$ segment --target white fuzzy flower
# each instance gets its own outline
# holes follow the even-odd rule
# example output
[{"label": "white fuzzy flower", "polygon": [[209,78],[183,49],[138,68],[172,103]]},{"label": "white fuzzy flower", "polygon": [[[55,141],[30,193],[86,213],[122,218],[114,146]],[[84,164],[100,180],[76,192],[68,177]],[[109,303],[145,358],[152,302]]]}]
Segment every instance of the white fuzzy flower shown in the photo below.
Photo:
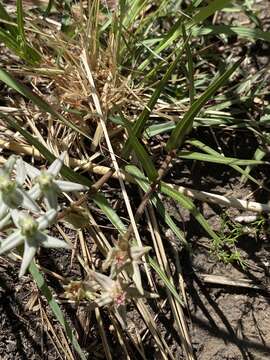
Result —
[{"label": "white fuzzy flower", "polygon": [[89,189],[88,187],[80,184],[56,179],[59,174],[64,162],[64,159],[66,155],[66,151],[60,155],[61,156],[51,164],[47,170],[39,170],[29,164],[25,163],[26,173],[36,182],[32,189],[28,192],[29,196],[33,199],[39,199],[43,195],[46,206],[50,209],[56,209],[57,211],[58,203],[57,198],[59,193],[63,192],[84,191]]},{"label": "white fuzzy flower", "polygon": [[[4,227],[9,221],[12,211],[20,207],[29,210],[33,212],[38,212],[39,208],[35,201],[31,197],[23,188],[23,183],[25,179],[25,169],[21,157],[11,156],[0,170],[0,229]],[[16,177],[14,178],[12,177],[12,173],[15,167],[16,165]]]},{"label": "white fuzzy flower", "polygon": [[7,252],[21,244],[24,244],[24,250],[22,262],[20,270],[19,277],[23,276],[35,255],[35,254],[39,247],[52,248],[69,248],[68,244],[62,240],[50,236],[43,232],[55,219],[57,214],[56,210],[52,209],[36,219],[27,214],[22,214],[15,210],[11,214],[14,223],[17,228],[13,233],[1,242],[0,251],[0,255]]}]

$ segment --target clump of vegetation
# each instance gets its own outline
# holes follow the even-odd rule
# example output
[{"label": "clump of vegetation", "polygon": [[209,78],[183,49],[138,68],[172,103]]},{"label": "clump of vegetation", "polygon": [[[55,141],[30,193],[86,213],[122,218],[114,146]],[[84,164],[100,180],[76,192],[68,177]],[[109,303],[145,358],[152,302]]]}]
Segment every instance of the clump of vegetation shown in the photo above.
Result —
[{"label": "clump of vegetation", "polygon": [[[0,146],[1,150],[0,189],[0,252],[15,260],[22,254],[19,276],[23,279],[28,270],[63,328],[68,339],[65,356],[71,360],[73,347],[83,360],[86,356],[55,297],[62,300],[49,285],[51,276],[63,285],[66,297],[77,307],[86,300],[89,307],[94,310],[95,321],[102,343],[102,356],[112,360],[113,352],[107,329],[114,329],[114,341],[128,359],[133,357],[133,350],[145,360],[145,341],[151,342],[161,359],[175,358],[158,323],[159,312],[169,311],[185,359],[195,359],[186,315],[187,299],[181,257],[181,250],[192,251],[190,232],[185,226],[188,217],[179,220],[178,210],[169,211],[167,203],[179,206],[181,212],[191,215],[207,235],[212,251],[225,263],[237,262],[244,267],[245,263],[236,242],[244,231],[242,226],[220,216],[221,232],[216,232],[195,201],[213,203],[222,208],[231,207],[241,211],[270,212],[270,205],[206,191],[201,188],[204,168],[232,171],[241,187],[250,184],[258,190],[269,191],[268,183],[258,176],[260,169],[267,166],[269,107],[267,95],[267,68],[263,67],[256,71],[247,64],[253,61],[252,51],[244,52],[249,45],[270,41],[269,32],[264,30],[253,1],[170,1],[125,0],[105,1],[17,1],[6,5],[0,4],[0,36],[2,53],[0,79],[3,86],[3,104],[0,108]],[[70,268],[65,263],[65,275],[39,265],[37,254],[42,247],[70,249]],[[243,14],[249,26],[233,23],[225,19],[235,13]],[[138,318],[143,321],[144,328],[141,333],[136,330]],[[73,270],[74,263],[82,269],[81,279]],[[189,183],[196,183],[196,189],[188,187]],[[251,140],[241,147],[244,138]]]},{"label": "clump of vegetation", "polygon": [[[217,256],[217,258],[225,263],[237,262],[244,270],[245,266],[245,261],[242,257],[241,253],[238,249],[237,244],[240,238],[244,236],[253,236],[257,242],[261,234],[265,233],[266,219],[262,216],[247,216],[246,218],[249,224],[243,224],[243,223],[234,221],[224,214],[220,217],[221,221],[221,227],[219,237],[213,240],[212,245],[211,251]],[[242,219],[245,220],[245,217]]]}]

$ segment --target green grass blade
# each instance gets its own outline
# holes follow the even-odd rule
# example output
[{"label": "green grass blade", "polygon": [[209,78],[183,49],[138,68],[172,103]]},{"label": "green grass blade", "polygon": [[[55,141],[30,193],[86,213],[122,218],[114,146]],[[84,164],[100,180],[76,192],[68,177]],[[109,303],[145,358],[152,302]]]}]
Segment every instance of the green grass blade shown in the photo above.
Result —
[{"label": "green grass blade", "polygon": [[[148,56],[146,60],[141,63],[138,68],[139,71],[143,71],[150,63],[153,58],[161,53],[165,49],[169,48],[176,40],[182,36],[182,26],[184,22],[187,18],[186,16],[181,16],[172,27],[168,33],[163,37],[159,43],[152,51]],[[220,10],[225,7],[225,5],[230,2],[227,0],[213,0],[208,6],[201,8],[198,12],[188,24],[188,28],[192,28],[192,23],[198,23],[204,20],[208,17],[215,13],[215,11]]]},{"label": "green grass blade", "polygon": [[18,29],[20,40],[20,41],[22,44],[22,46],[25,46],[27,43],[25,35],[24,27],[23,12],[22,0],[18,0],[16,1],[17,5],[17,21]]},{"label": "green grass blade", "polygon": [[18,35],[18,30],[15,23],[14,22],[14,20],[6,11],[4,7],[0,1],[0,19],[6,21],[6,22],[14,23],[14,24],[14,26],[10,24],[1,24],[1,28],[2,27],[7,30],[8,30],[12,37],[14,37],[15,40]]},{"label": "green grass blade", "polygon": [[20,83],[12,77],[12,76],[2,69],[0,69],[0,81],[4,82],[7,85],[15,90],[22,95],[29,99],[43,111],[46,112],[50,113],[53,117],[59,120],[67,126],[89,139],[91,140],[90,136],[70,121],[66,119],[60,114],[51,106],[40,97],[39,96],[35,94],[24,85]]},{"label": "green grass blade", "polygon": [[185,136],[187,132],[192,126],[195,116],[199,113],[206,102],[215,94],[218,89],[224,85],[224,84],[238,67],[243,59],[241,59],[228,69],[211,84],[207,89],[192,105],[186,113],[181,121],[179,121],[172,133],[166,145],[166,150],[170,151],[177,148],[182,145]]},{"label": "green grass blade", "polygon": [[[160,96],[160,95],[171,76],[180,59],[183,54],[184,50],[183,46],[179,51],[175,59],[172,63],[163,77],[158,84],[155,90],[146,106],[135,123],[135,124],[132,129],[134,136],[139,137],[143,131],[146,123],[149,117],[149,116],[157,102]],[[130,141],[127,141],[123,150],[123,157],[127,157],[130,153],[131,148]]]},{"label": "green grass blade", "polygon": [[232,1],[230,0],[213,0],[215,1],[211,1],[207,6],[201,8],[200,7],[198,12],[193,18],[193,22],[198,23],[202,22],[217,11],[221,10]]},{"label": "green grass blade", "polygon": [[0,38],[1,42],[2,42],[17,55],[20,57],[24,56],[23,55],[20,48],[18,43],[15,38],[6,31],[0,29]]},{"label": "green grass blade", "polygon": [[[241,168],[241,167],[237,165],[233,165],[229,164],[230,168],[231,167],[242,175],[241,182],[242,180],[242,178],[246,178],[253,182],[260,187],[264,188],[266,191],[270,191],[269,190],[266,186],[262,184],[252,176],[250,175],[248,170],[246,168],[245,170]],[[191,139],[186,142],[194,146],[211,155],[218,156],[220,156],[220,154],[216,151],[210,147],[206,145],[200,141],[195,139]],[[262,159],[258,159],[256,160],[260,160]]]},{"label": "green grass blade", "polygon": [[183,21],[182,16],[173,26],[171,29],[164,38],[151,52],[148,56],[147,59],[142,62],[138,67],[138,71],[143,71],[150,63],[153,58],[157,56],[165,49],[170,47],[173,43],[175,41],[180,37],[182,36],[182,23]]},{"label": "green grass blade", "polygon": [[174,129],[176,125],[175,124],[173,121],[167,121],[165,122],[151,125],[146,128],[143,135],[144,135],[146,139],[150,139],[150,138],[162,133],[167,132],[169,132]]},{"label": "green grass blade", "polygon": [[[158,196],[157,194],[153,194],[150,200],[153,205],[157,210],[159,214],[163,220],[168,226],[176,236],[179,240],[182,246],[188,247],[188,244],[182,231],[180,230],[166,210],[162,202]],[[136,166],[132,165],[128,165],[124,168],[126,172],[133,176],[134,180],[141,188],[144,192],[148,191],[150,187],[149,181],[148,180],[144,175]]]},{"label": "green grass blade", "polygon": [[54,0],[49,0],[45,11],[43,17],[44,15],[44,18],[48,17],[51,11],[54,4]]},{"label": "green grass blade", "polygon": [[225,25],[207,25],[209,26],[201,27],[194,27],[192,30],[192,34],[195,38],[197,36],[214,35],[223,34],[229,36],[237,35],[241,38],[246,38],[250,40],[261,40],[265,41],[270,42],[270,31],[263,31],[259,29],[254,28],[254,29],[241,26],[241,27]]},{"label": "green grass blade", "polygon": [[115,211],[114,211],[105,197],[101,193],[96,193],[93,197],[92,196],[93,200],[99,207],[113,225],[118,231],[121,235],[124,235],[126,231],[126,228],[122,221]]},{"label": "green grass blade", "polygon": [[31,64],[35,64],[41,61],[41,55],[33,48],[28,44],[26,36],[25,37],[24,22],[23,9],[22,0],[17,0],[17,19],[18,35],[16,39],[20,47],[22,53],[21,57]]},{"label": "green grass blade", "polygon": [[[255,152],[254,157],[255,160],[261,160],[265,157],[266,153],[265,150],[264,150],[259,147],[258,147]],[[249,174],[252,169],[252,165],[251,167],[250,165],[246,167],[243,174],[241,178],[241,182],[243,182],[248,178],[247,175],[249,175]]]},{"label": "green grass blade", "polygon": [[82,360],[87,360],[70,326],[65,318],[63,313],[61,309],[54,298],[43,276],[33,261],[30,265],[29,270],[35,281],[43,296],[45,296],[51,309],[54,314],[56,318],[62,326],[66,334],[72,345]]},{"label": "green grass blade", "polygon": [[120,116],[123,123],[128,132],[130,144],[132,149],[135,153],[140,162],[148,177],[151,182],[155,180],[157,178],[158,174],[153,162],[150,156],[143,145],[139,142],[138,138],[135,136],[132,128],[128,121],[125,118],[121,112],[119,111]]},{"label": "green grass blade", "polygon": [[183,159],[195,160],[214,163],[218,164],[229,165],[236,165],[241,166],[254,165],[263,164],[266,162],[259,160],[254,160],[242,159],[226,157],[221,155],[211,155],[197,152],[189,151],[181,151],[177,153],[177,156]]},{"label": "green grass blade", "polygon": [[137,17],[148,3],[148,0],[133,0],[131,1],[127,1],[128,12],[127,10],[126,13],[126,14],[123,24],[125,28],[129,28],[130,26],[134,24],[134,22]]},{"label": "green grass blade", "polygon": [[186,32],[185,26],[183,23],[182,28],[183,38],[185,42],[185,50],[187,58],[188,78],[188,84],[190,100],[190,106],[193,102],[195,97],[194,76],[194,72],[193,59],[191,49],[189,44],[188,39]]},{"label": "green grass blade", "polygon": [[199,211],[191,200],[187,197],[176,190],[167,185],[165,182],[161,182],[160,186],[160,190],[162,193],[178,202],[182,207],[188,210],[206,231],[214,240],[219,240],[219,239],[218,235],[214,232],[210,226],[207,221]]},{"label": "green grass blade", "polygon": [[154,259],[149,256],[148,257],[148,262],[150,265],[155,271],[159,277],[164,283],[167,288],[179,303],[182,306],[184,306],[183,302],[180,297],[175,287],[170,281],[164,272],[157,263]]}]

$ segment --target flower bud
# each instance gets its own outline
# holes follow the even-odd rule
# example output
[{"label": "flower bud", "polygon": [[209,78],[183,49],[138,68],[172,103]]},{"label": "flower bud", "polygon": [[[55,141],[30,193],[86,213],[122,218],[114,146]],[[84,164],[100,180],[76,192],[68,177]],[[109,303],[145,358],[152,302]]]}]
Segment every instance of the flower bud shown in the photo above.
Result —
[{"label": "flower bud", "polygon": [[21,234],[29,238],[33,237],[36,233],[38,229],[38,223],[30,216],[25,216],[24,218],[20,219],[19,224],[19,225],[21,229]]}]

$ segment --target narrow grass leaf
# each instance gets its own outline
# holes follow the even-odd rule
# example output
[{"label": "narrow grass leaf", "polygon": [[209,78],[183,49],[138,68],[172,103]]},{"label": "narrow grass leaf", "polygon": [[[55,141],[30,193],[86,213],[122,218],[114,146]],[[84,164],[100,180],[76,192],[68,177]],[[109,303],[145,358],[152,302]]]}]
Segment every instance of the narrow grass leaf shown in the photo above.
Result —
[{"label": "narrow grass leaf", "polygon": [[181,206],[189,211],[200,224],[206,231],[214,240],[219,240],[219,238],[217,234],[213,231],[211,227],[207,221],[199,211],[191,200],[187,197],[176,190],[172,188],[164,182],[161,182],[160,186],[160,190],[162,193],[178,202]]},{"label": "narrow grass leaf", "polygon": [[270,42],[270,31],[263,31],[259,29],[254,28],[254,29],[241,26],[240,27],[236,26],[222,25],[207,25],[209,26],[199,27],[194,27],[192,30],[192,35],[195,37],[199,36],[212,35],[216,35],[223,34],[229,36],[237,35],[241,38],[246,38],[253,41],[260,40]]},{"label": "narrow grass leaf", "polygon": [[101,193],[97,193],[92,196],[93,200],[96,204],[107,217],[113,225],[118,231],[121,235],[124,235],[126,231],[126,228],[124,224],[120,218],[110,205],[106,198]]},{"label": "narrow grass leaf", "polygon": [[35,64],[41,61],[41,56],[34,48],[29,45],[27,39],[25,35],[24,22],[23,9],[22,0],[17,0],[17,17],[18,35],[16,38],[17,41],[22,53],[21,57],[31,64]]},{"label": "narrow grass leaf", "polygon": [[159,277],[164,283],[167,288],[178,302],[181,306],[184,306],[183,302],[180,297],[175,287],[170,281],[164,272],[157,263],[154,259],[149,256],[148,257],[148,262],[150,265],[155,271]]},{"label": "narrow grass leaf", "polygon": [[63,327],[68,338],[80,357],[81,360],[87,360],[70,326],[65,318],[63,313],[61,309],[54,298],[43,276],[33,261],[30,265],[29,270],[35,281],[38,287],[46,298],[50,307],[56,318]]},{"label": "narrow grass leaf", "polygon": [[170,30],[158,45],[154,48],[148,56],[146,60],[145,60],[139,65],[137,70],[139,71],[143,71],[150,63],[153,58],[157,56],[165,49],[170,47],[173,43],[175,41],[182,35],[182,28],[183,18],[181,17],[172,27]]},{"label": "narrow grass leaf", "polygon": [[188,84],[190,100],[190,105],[193,103],[195,95],[194,78],[194,72],[193,59],[191,49],[188,40],[186,32],[185,26],[183,23],[182,28],[183,38],[185,42],[185,50],[187,59],[188,77]]},{"label": "narrow grass leaf", "polygon": [[17,55],[20,57],[21,57],[25,56],[23,55],[19,46],[18,43],[15,38],[6,31],[0,29],[0,38],[1,42],[2,42],[11,50]]},{"label": "narrow grass leaf", "polygon": [[9,24],[5,23],[6,24],[1,24],[1,27],[6,30],[8,30],[11,35],[16,39],[16,38],[18,34],[18,30],[15,23],[14,23],[14,19],[7,13],[4,7],[0,1],[0,19],[10,23],[13,23],[15,24],[13,25]]},{"label": "narrow grass leaf", "polygon": [[165,132],[169,132],[174,129],[176,125],[175,124],[173,121],[167,121],[165,122],[151,125],[146,128],[144,132],[144,137],[145,135],[146,139],[150,139],[152,137]]},{"label": "narrow grass leaf", "polygon": [[48,17],[51,11],[54,4],[54,0],[49,0],[45,11],[43,17],[44,15],[44,18]]},{"label": "narrow grass leaf", "polygon": [[256,165],[265,163],[266,162],[260,160],[256,160],[240,159],[227,157],[220,155],[213,155],[205,154],[197,152],[189,151],[181,151],[177,153],[177,156],[183,159],[195,160],[214,163],[218,164],[229,165],[236,165],[240,166],[247,165]]},{"label": "narrow grass leaf", "polygon": [[[184,47],[182,47],[177,55],[175,59],[169,67],[167,71],[163,77],[158,84],[155,90],[146,106],[135,123],[132,129],[133,135],[137,137],[139,137],[143,131],[150,114],[151,113],[159,98],[162,91],[169,80],[182,55],[184,51]],[[125,145],[124,149],[123,150],[122,156],[126,158],[130,154],[131,146],[130,141],[128,140]]]},{"label": "narrow grass leaf", "polygon": [[157,178],[158,174],[154,164],[150,156],[144,146],[140,143],[138,139],[134,134],[131,126],[127,120],[119,110],[119,112],[120,116],[123,123],[128,132],[130,144],[132,149],[135,153],[140,162],[148,177],[151,182],[155,180]]},{"label": "narrow grass leaf", "polygon": [[[188,247],[188,244],[183,233],[175,223],[170,215],[169,215],[164,206],[158,195],[159,194],[153,194],[153,195],[150,199],[150,200],[152,204],[157,210],[159,214],[163,220],[164,221],[179,240],[182,246]],[[124,168],[126,172],[133,176],[134,180],[141,188],[144,192],[148,192],[150,185],[148,180],[140,170],[134,165],[128,165]]]},{"label": "narrow grass leaf", "polygon": [[144,7],[148,4],[148,0],[128,0],[127,3],[128,11],[126,11],[126,15],[124,21],[123,19],[123,24],[125,28],[129,28],[132,24],[133,25],[135,20],[139,14],[143,11]]},{"label": "narrow grass leaf", "polygon": [[217,11],[221,10],[232,1],[230,0],[213,0],[215,1],[211,1],[207,6],[201,8],[200,7],[198,12],[193,18],[193,22],[198,23],[203,21],[213,14]]},{"label": "narrow grass leaf", "polygon": [[22,0],[18,0],[16,1],[17,5],[17,20],[18,30],[20,38],[20,40],[22,44],[22,46],[25,46],[27,43],[25,35],[24,27],[23,12]]},{"label": "narrow grass leaf", "polygon": [[238,67],[243,59],[241,59],[228,69],[212,83],[202,95],[196,100],[185,114],[182,120],[178,122],[169,139],[166,146],[166,150],[170,151],[177,148],[182,145],[185,136],[187,132],[192,126],[195,117],[201,110],[204,105],[215,93],[218,89],[224,85],[224,84]]},{"label": "narrow grass leaf", "polygon": [[[255,160],[259,161],[263,159],[265,157],[266,153],[262,148],[258,147],[255,152],[254,157]],[[243,174],[241,178],[241,182],[243,182],[247,179],[249,174],[252,169],[252,165],[251,167],[250,165],[246,167]]]},{"label": "narrow grass leaf", "polygon": [[[253,182],[260,187],[266,190],[266,191],[270,191],[269,190],[265,185],[262,184],[261,185],[259,181],[249,174],[248,167],[247,169],[243,169],[239,166],[230,164],[228,165],[241,174],[242,174],[241,181],[243,181],[242,179],[246,178]],[[190,139],[192,140],[187,140],[187,144],[188,143],[196,147],[209,154],[216,156],[220,156],[220,154],[216,151],[210,147],[206,145],[200,141],[195,139]],[[260,160],[263,158],[257,158],[255,157],[256,160]]]}]

